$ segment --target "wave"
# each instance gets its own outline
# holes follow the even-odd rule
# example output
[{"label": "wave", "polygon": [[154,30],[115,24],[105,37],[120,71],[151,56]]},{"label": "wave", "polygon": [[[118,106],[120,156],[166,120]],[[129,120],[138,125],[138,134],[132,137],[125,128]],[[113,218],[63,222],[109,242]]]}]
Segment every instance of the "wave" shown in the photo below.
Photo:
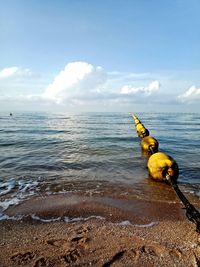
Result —
[{"label": "wave", "polygon": [[[43,223],[49,223],[63,221],[67,223],[80,222],[84,222],[89,221],[93,219],[103,221],[101,220],[108,221],[105,217],[101,216],[96,216],[94,215],[86,217],[77,217],[71,218],[66,216],[62,217],[50,218],[43,218],[37,215],[33,214],[30,215],[22,215],[12,216],[4,215],[0,215],[0,221],[5,220],[10,220],[21,221],[25,219],[30,219],[31,217],[32,220],[39,221]],[[110,222],[112,225],[129,226],[140,228],[150,228],[160,223],[158,222],[151,222],[147,224],[134,224],[127,220],[125,221],[114,222]]]}]

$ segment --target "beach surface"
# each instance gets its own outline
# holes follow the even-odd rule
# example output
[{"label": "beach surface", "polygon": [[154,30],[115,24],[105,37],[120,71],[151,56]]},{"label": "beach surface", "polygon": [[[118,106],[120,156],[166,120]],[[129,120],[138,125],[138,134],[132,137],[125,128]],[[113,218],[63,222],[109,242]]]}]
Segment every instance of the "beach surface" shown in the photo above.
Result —
[{"label": "beach surface", "polygon": [[[17,205],[11,206],[6,210],[5,215],[18,220],[5,219],[0,221],[0,266],[32,266],[36,267],[43,266],[140,266],[199,266],[200,262],[200,236],[196,231],[195,224],[188,221],[185,215],[185,211],[173,191],[169,189],[162,201],[157,199],[134,198],[130,199],[125,196],[106,195],[102,196],[73,194],[71,193],[65,194],[45,195],[38,197],[33,197],[24,201]],[[187,196],[195,205],[199,210],[200,204],[199,199],[189,194]]]}]

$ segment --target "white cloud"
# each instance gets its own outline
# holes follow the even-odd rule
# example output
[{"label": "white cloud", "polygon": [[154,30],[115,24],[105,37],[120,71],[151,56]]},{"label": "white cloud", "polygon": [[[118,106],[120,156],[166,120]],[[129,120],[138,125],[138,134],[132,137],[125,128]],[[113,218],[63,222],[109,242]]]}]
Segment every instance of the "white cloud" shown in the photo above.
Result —
[{"label": "white cloud", "polygon": [[[53,82],[48,86],[42,95],[43,98],[47,100],[51,100],[58,104],[60,103],[64,104],[67,99],[67,103],[86,103],[88,106],[88,100],[91,104],[91,101],[95,102],[96,101],[100,102],[103,101],[116,101],[116,99],[129,98],[129,94],[136,95],[136,94],[141,95],[148,96],[159,90],[160,84],[157,80],[150,82],[149,85],[143,87],[141,86],[134,87],[129,85],[123,86],[123,83],[121,89],[119,91],[119,81],[117,76],[116,78],[116,82],[112,72],[112,74],[103,71],[102,67],[96,67],[86,62],[72,62],[67,64],[63,70],[55,77]],[[133,77],[131,82],[134,83]],[[129,101],[133,101],[132,97]],[[127,78],[130,79],[130,74]]]},{"label": "white cloud", "polygon": [[97,92],[101,91],[106,80],[106,75],[101,67],[95,67],[92,65],[85,62],[73,62],[67,64],[64,69],[55,77],[54,81],[50,84],[42,95],[43,97],[48,99],[53,100],[57,103],[60,103],[69,98],[74,98],[87,95],[91,93]]},{"label": "white cloud", "polygon": [[[46,75],[32,73],[27,69],[23,69],[19,67],[11,67],[0,70],[0,99],[1,103],[12,103],[20,106],[25,105],[27,108],[29,104],[36,107],[39,105],[45,110],[46,107],[65,109],[75,109],[80,108],[80,110],[100,110],[105,106],[109,106],[116,110],[125,107],[129,107],[143,105],[163,105],[165,104],[176,105],[181,103],[177,101],[177,95],[181,93],[181,88],[187,88],[188,84],[175,85],[168,78],[164,79],[162,75],[149,73],[134,73],[112,72],[106,72],[101,67],[97,67],[85,62],[70,62],[53,78],[51,73]],[[181,96],[182,100],[200,98],[200,89],[193,86]],[[169,89],[172,84],[176,88],[180,88],[179,93],[173,88],[172,93]]]},{"label": "white cloud", "polygon": [[0,71],[0,79],[2,79],[10,77],[16,74],[19,68],[17,67],[8,67],[10,68],[5,68]]},{"label": "white cloud", "polygon": [[196,86],[192,86],[183,94],[178,96],[179,99],[183,101],[185,101],[192,102],[200,100],[200,88],[197,88]]},{"label": "white cloud", "polygon": [[126,85],[122,87],[120,93],[122,94],[126,94],[130,95],[131,94],[144,93],[146,95],[150,95],[155,92],[159,90],[160,89],[160,85],[159,81],[155,81],[151,82],[148,86],[144,87],[134,87],[131,85]]},{"label": "white cloud", "polygon": [[0,78],[1,80],[9,78],[17,77],[22,76],[26,76],[31,74],[31,73],[29,69],[23,69],[19,67],[15,66],[11,67],[5,68],[1,70],[0,71]]}]

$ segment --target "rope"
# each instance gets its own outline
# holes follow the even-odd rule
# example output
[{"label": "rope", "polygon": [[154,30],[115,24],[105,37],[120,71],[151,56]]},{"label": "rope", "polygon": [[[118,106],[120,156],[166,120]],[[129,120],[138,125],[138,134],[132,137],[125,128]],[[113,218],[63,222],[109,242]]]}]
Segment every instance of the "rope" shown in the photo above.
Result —
[{"label": "rope", "polygon": [[149,148],[149,152],[153,155],[155,152],[153,146],[150,145]]},{"label": "rope", "polygon": [[196,230],[199,234],[200,232],[200,214],[197,209],[193,206],[181,191],[176,182],[168,175],[166,175],[166,178],[169,182],[175,191],[178,197],[181,201],[185,207],[186,211],[186,215],[188,219],[192,222],[196,224]]}]

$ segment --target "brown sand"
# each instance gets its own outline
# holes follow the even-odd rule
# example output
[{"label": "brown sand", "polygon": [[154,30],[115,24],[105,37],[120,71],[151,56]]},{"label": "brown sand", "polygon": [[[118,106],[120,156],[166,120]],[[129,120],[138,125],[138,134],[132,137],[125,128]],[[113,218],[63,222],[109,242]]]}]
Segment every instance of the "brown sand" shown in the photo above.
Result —
[{"label": "brown sand", "polygon": [[[134,199],[129,200],[125,198],[117,199],[109,197],[93,197],[68,194],[64,195],[46,196],[38,198],[33,198],[22,203],[7,210],[7,214],[14,216],[21,214],[27,215],[27,217],[20,221],[6,220],[0,222],[0,266],[32,266],[36,267],[43,266],[101,266],[105,267],[110,266],[184,266],[200,266],[200,236],[195,230],[195,225],[189,222],[185,216],[185,212],[182,207],[178,202],[163,202]],[[63,221],[51,222],[47,223],[31,219],[29,214],[35,214],[43,218],[62,217],[66,216],[72,219],[80,217],[84,220],[67,222]],[[93,218],[94,215],[102,219]]]}]

